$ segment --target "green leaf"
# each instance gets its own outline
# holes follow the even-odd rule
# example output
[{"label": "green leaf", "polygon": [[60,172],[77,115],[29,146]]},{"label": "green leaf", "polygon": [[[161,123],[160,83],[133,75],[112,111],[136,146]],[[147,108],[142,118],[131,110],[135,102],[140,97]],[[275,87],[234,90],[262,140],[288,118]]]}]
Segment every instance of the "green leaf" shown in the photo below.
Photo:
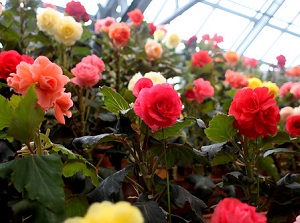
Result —
[{"label": "green leaf", "polygon": [[0,126],[0,130],[1,130],[6,127],[8,127],[12,118],[12,110],[6,99],[6,98],[1,95],[0,96]]},{"label": "green leaf", "polygon": [[223,114],[219,114],[215,116],[214,116],[212,120],[209,123],[209,127],[204,130],[205,133],[210,140],[214,142],[224,142],[229,141],[234,137],[237,132],[238,131],[234,128],[233,128],[232,124],[234,120],[234,117]]},{"label": "green leaf", "polygon": [[118,116],[119,115],[119,111],[124,110],[130,109],[130,107],[128,103],[119,93],[115,92],[112,88],[106,86],[102,86],[104,87],[101,87],[101,92],[104,96],[104,102],[106,106],[106,109],[111,112]]},{"label": "green leaf", "polygon": [[231,160],[233,159],[230,154],[222,150],[218,152],[211,162],[212,167],[213,166],[226,164],[233,161]]},{"label": "green leaf", "polygon": [[33,155],[21,158],[5,163],[0,163],[0,176],[3,177],[10,175],[15,188],[19,192],[27,195],[29,199],[33,201],[37,201],[47,208],[56,213],[60,213],[64,207],[64,196],[62,176],[62,164],[60,156],[57,154],[53,154],[51,155]]},{"label": "green leaf", "polygon": [[291,138],[291,136],[285,131],[278,131],[276,135],[264,138],[263,138],[262,142],[262,146],[263,150],[268,150],[266,149],[274,148],[274,145],[280,145],[289,142],[300,142],[300,137],[296,138]]},{"label": "green leaf", "polygon": [[67,160],[64,164],[63,171],[63,175],[66,177],[70,177],[77,173],[77,172],[81,172],[82,174],[83,175],[91,178],[93,185],[98,186],[99,182],[95,169],[89,169],[87,163],[82,160],[76,159],[69,159],[71,160]]},{"label": "green leaf", "polygon": [[277,182],[279,180],[279,176],[277,168],[274,164],[274,159],[269,156],[267,157],[259,156],[257,160],[257,166],[259,170],[262,170],[266,172],[268,176],[272,176]]},{"label": "green leaf", "polygon": [[159,140],[173,136],[179,136],[181,135],[180,132],[183,128],[188,127],[195,123],[196,121],[197,123],[201,121],[199,121],[195,118],[183,118],[185,119],[180,119],[172,126],[166,128],[162,130],[156,131],[152,136],[158,140]]},{"label": "green leaf", "polygon": [[72,195],[72,194],[66,198],[65,210],[65,214],[67,218],[80,216],[84,216],[89,206],[89,204],[85,196],[83,195],[78,194]]},{"label": "green leaf", "polygon": [[20,101],[18,106],[15,110],[10,124],[8,130],[8,134],[23,143],[27,144],[33,140],[35,136],[36,131],[40,124],[44,119],[44,111],[40,106],[36,106],[37,101],[38,101],[36,92],[34,90],[34,86],[32,85],[28,89],[24,98]]},{"label": "green leaf", "polygon": [[224,141],[223,143],[217,143],[206,146],[202,146],[201,149],[201,154],[204,156],[208,156],[208,158],[210,161],[213,160],[213,159],[219,151],[221,151],[224,145],[225,145]]}]

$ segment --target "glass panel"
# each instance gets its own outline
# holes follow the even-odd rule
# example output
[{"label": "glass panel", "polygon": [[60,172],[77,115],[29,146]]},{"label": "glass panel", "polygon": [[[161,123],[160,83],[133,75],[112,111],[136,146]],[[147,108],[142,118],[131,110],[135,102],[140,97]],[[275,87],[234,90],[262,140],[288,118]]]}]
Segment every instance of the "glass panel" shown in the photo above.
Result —
[{"label": "glass panel", "polygon": [[222,0],[219,4],[220,6],[230,9],[230,10],[238,12],[244,14],[248,16],[253,17],[256,15],[256,11],[251,9],[247,7],[245,7],[240,4],[236,3],[233,1],[226,0]]},{"label": "glass panel", "polygon": [[[254,58],[258,60],[262,59],[261,58],[265,53],[274,43],[281,33],[279,30],[266,26],[258,35],[256,38],[246,50],[244,53],[245,56]],[[275,57],[276,58],[277,54]]]},{"label": "glass panel", "polygon": [[148,7],[147,8],[144,13],[145,18],[147,17],[148,19],[151,15],[152,19],[152,21],[147,20],[150,22],[154,22],[156,25],[161,23],[170,16],[176,11],[176,5],[174,0],[164,0],[166,1],[158,0],[152,0]]},{"label": "glass panel", "polygon": [[253,9],[258,11],[258,10],[262,8],[262,6],[268,1],[260,0],[251,1],[239,0],[232,0],[232,2],[235,2],[248,8]]},{"label": "glass panel", "polygon": [[199,38],[201,38],[204,34],[208,34],[212,36],[217,33],[219,35],[223,36],[224,40],[224,42],[220,44],[220,48],[221,47],[225,49],[229,49],[233,44],[237,38],[241,35],[243,31],[249,24],[249,20],[229,13],[222,10],[216,9],[215,9],[213,13],[208,19],[198,34]]},{"label": "glass panel", "polygon": [[295,47],[300,45],[300,39],[295,36],[285,33],[284,33],[272,47],[262,59],[267,62],[275,64],[277,63],[276,57],[281,54],[285,56],[286,60],[286,66],[288,67],[295,59],[295,58],[299,56],[299,47]]},{"label": "glass panel", "polygon": [[260,11],[263,12],[265,12],[273,2],[275,0],[269,0],[265,2]]},{"label": "glass panel", "polygon": [[288,30],[295,33],[300,34],[300,26],[290,25],[288,28]]},{"label": "glass panel", "polygon": [[174,19],[167,28],[172,32],[176,32],[181,38],[186,40],[190,38],[192,36],[197,34],[196,32],[205,21],[208,16],[212,10],[212,7],[199,3],[198,3],[192,7],[181,15]]},{"label": "glass panel", "polygon": [[299,1],[291,0],[285,0],[284,2],[278,10],[274,15],[275,18],[278,18],[287,22],[291,22],[297,15],[299,12]]},{"label": "glass panel", "polygon": [[250,22],[250,23],[242,33],[240,37],[235,41],[232,47],[230,47],[230,50],[235,51],[236,51],[239,46],[250,32],[252,29],[254,25],[254,22]]}]

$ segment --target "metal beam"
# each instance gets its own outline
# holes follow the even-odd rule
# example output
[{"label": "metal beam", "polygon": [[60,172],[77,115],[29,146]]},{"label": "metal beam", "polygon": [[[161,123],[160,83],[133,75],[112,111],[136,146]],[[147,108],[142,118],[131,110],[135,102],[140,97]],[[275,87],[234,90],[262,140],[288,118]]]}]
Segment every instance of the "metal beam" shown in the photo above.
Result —
[{"label": "metal beam", "polygon": [[241,55],[242,55],[249,46],[261,31],[268,23],[271,17],[272,18],[274,14],[277,10],[278,10],[285,0],[274,0],[272,3],[260,19],[255,22],[255,24],[250,32],[245,38],[237,49],[236,52]]},{"label": "metal beam", "polygon": [[191,0],[191,1],[182,7],[177,9],[174,13],[162,22],[160,23],[163,25],[168,24],[177,17],[193,6],[197,3],[202,1],[200,0]]}]

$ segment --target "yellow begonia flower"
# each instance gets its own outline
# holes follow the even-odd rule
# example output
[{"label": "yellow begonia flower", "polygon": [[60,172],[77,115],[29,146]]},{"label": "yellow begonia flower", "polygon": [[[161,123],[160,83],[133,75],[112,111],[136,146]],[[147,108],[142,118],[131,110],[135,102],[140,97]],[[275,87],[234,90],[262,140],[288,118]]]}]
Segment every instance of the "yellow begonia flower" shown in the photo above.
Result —
[{"label": "yellow begonia flower", "polygon": [[173,33],[169,35],[166,41],[166,46],[171,49],[176,48],[179,44],[181,41],[181,39],[178,34],[174,33]]},{"label": "yellow begonia flower", "polygon": [[250,89],[256,89],[254,88],[260,87],[262,86],[262,82],[259,78],[253,77],[251,78],[249,78],[248,81],[248,87],[252,88]]},{"label": "yellow begonia flower", "polygon": [[263,81],[262,86],[268,87],[270,93],[271,92],[272,92],[274,96],[274,98],[278,96],[279,91],[279,87],[274,83],[270,81],[266,82],[264,82]]},{"label": "yellow begonia flower", "polygon": [[103,201],[105,202],[97,203],[93,203],[90,207],[87,213],[84,217],[76,217],[65,220],[65,223],[121,223],[143,223],[144,221],[143,217],[140,211],[137,207],[131,205],[129,202],[123,201],[118,202],[114,204],[108,201]]},{"label": "yellow begonia flower", "polygon": [[83,29],[81,23],[77,22],[76,22],[74,18],[70,16],[64,16],[58,21],[56,26],[55,28],[55,32],[54,34],[57,41],[61,42],[67,46],[69,46],[73,45],[76,41],[80,39],[83,32]]}]

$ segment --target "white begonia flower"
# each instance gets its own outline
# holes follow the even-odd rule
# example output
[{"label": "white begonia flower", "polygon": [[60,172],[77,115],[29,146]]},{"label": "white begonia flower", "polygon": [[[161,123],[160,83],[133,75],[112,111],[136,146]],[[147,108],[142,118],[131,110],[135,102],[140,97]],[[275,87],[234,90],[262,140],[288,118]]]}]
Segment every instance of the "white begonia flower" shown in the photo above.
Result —
[{"label": "white begonia flower", "polygon": [[149,72],[145,74],[144,77],[147,78],[151,79],[154,85],[156,84],[160,84],[165,83],[167,82],[166,78],[159,72]]},{"label": "white begonia flower", "polygon": [[63,14],[54,9],[48,7],[48,8],[41,9],[37,14],[37,25],[40,30],[45,32],[50,35],[53,35],[55,31],[55,27],[59,21],[63,18]]}]

